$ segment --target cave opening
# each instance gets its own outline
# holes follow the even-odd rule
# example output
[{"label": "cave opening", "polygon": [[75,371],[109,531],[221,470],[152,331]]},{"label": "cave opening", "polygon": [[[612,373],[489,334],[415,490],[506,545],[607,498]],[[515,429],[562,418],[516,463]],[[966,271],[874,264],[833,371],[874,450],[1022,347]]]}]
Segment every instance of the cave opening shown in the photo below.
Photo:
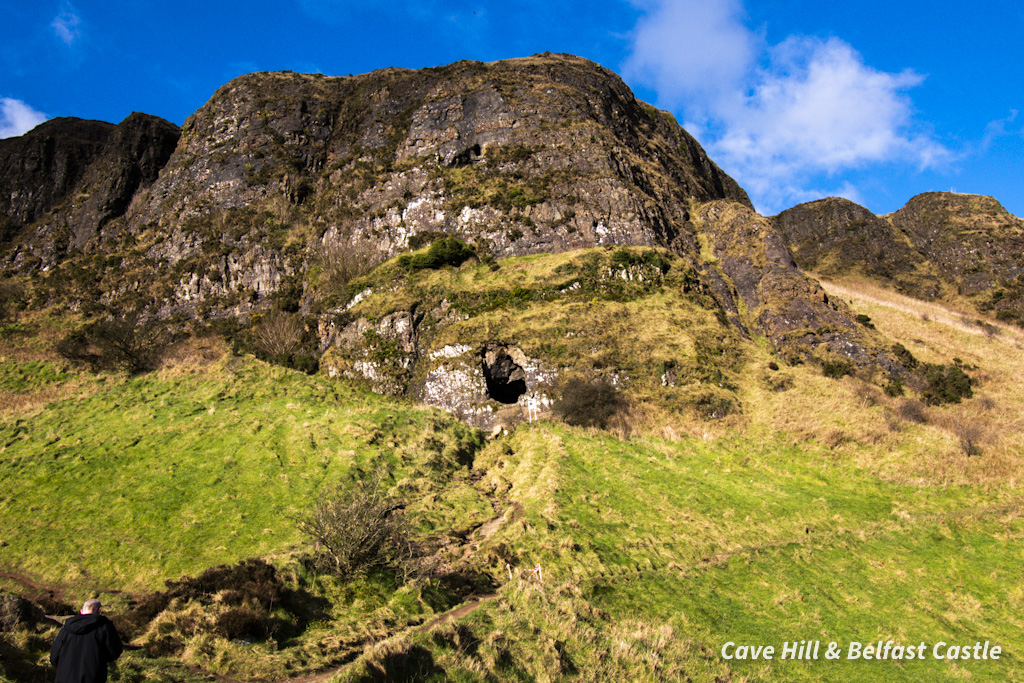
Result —
[{"label": "cave opening", "polygon": [[522,395],[527,392],[525,371],[515,362],[504,348],[485,350],[483,356],[482,367],[489,398],[504,404],[515,404]]},{"label": "cave opening", "polygon": [[454,155],[449,163],[450,167],[460,167],[467,166],[471,164],[482,156],[482,149],[479,144],[475,144]]}]

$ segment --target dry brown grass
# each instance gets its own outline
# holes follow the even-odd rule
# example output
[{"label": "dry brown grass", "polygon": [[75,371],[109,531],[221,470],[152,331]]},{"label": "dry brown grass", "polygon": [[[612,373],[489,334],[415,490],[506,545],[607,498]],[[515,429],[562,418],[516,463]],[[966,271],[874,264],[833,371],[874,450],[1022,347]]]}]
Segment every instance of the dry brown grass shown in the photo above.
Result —
[{"label": "dry brown grass", "polygon": [[712,440],[731,433],[745,432],[750,425],[748,417],[742,414],[732,414],[719,419],[710,419],[692,410],[669,409],[652,402],[642,401],[632,404],[627,410],[619,412],[610,420],[606,430],[621,439],[633,437],[653,437],[670,441],[677,441],[687,438],[698,438],[706,440]]},{"label": "dry brown grass", "polygon": [[[832,281],[821,279],[821,284],[830,296],[839,297],[851,303],[856,301],[869,306],[880,306],[892,311],[897,311],[917,318],[920,322],[933,323],[954,328],[964,333],[989,337],[1007,336],[1012,340],[1024,343],[1024,331],[1010,325],[994,320],[980,317],[976,314],[963,312],[942,304],[922,301],[879,287],[868,282],[853,279]],[[871,315],[872,321],[875,322],[875,316]]]},{"label": "dry brown grass", "polygon": [[1019,352],[1024,339],[1023,331],[990,320],[979,326],[975,316],[967,319],[959,312],[932,303],[922,302],[861,282],[821,282],[829,295],[844,298],[855,312],[868,314],[881,333],[908,348],[916,357],[926,362],[948,363],[957,358],[972,369],[968,373],[977,380],[976,397],[954,406],[920,409],[912,397],[891,399],[886,397],[874,406],[847,408],[847,419],[827,416],[842,408],[845,398],[831,403],[825,394],[815,392],[796,399],[803,414],[789,410],[790,427],[820,434],[828,433],[825,424],[836,420],[855,423],[862,435],[880,426],[889,431],[888,437],[880,441],[881,448],[866,447],[862,436],[855,456],[860,464],[894,480],[936,484],[977,484],[998,488],[1019,489],[1024,456],[1019,447],[1024,435],[1024,389],[1018,380],[1024,373],[1024,356]]},{"label": "dry brown grass", "polygon": [[1024,332],[1000,325],[998,334],[989,333],[972,320],[962,321],[960,313],[861,283],[822,283],[829,295],[844,298],[854,312],[868,314],[882,335],[909,348],[920,361],[948,364],[958,357],[977,381],[974,398],[960,404],[926,409],[909,386],[907,396],[889,397],[861,378],[828,379],[816,368],[804,365],[784,366],[772,373],[765,369],[771,357],[752,358],[739,385],[744,416],[714,423],[699,421],[681,424],[678,417],[650,413],[640,431],[667,436],[669,431],[689,436],[716,436],[734,430],[780,437],[796,443],[816,443],[884,479],[919,485],[977,484],[993,489],[1020,489],[1024,460],[1019,444],[1024,440],[1024,389],[1017,378],[1024,376],[1024,354],[1020,354]]},{"label": "dry brown grass", "polygon": [[228,345],[221,337],[210,335],[211,336],[190,337],[168,348],[161,356],[160,360],[159,375],[164,379],[176,376],[193,375],[203,372],[227,356],[230,352]]},{"label": "dry brown grass", "polygon": [[52,403],[59,401],[83,398],[94,393],[95,387],[83,381],[73,381],[62,385],[50,386],[42,390],[22,393],[7,391],[0,391],[0,417],[17,416],[21,418],[32,415],[44,409]]}]

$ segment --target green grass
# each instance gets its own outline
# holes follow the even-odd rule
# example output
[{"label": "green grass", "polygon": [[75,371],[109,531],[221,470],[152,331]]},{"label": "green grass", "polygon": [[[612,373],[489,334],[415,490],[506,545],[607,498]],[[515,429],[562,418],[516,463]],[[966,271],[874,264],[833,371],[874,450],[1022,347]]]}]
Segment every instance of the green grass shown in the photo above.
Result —
[{"label": "green grass", "polygon": [[[499,669],[503,678],[530,680],[584,671],[608,678],[722,680],[936,680],[967,673],[975,680],[1011,680],[1022,673],[1018,643],[1024,594],[1012,576],[1024,553],[1024,521],[1018,499],[968,486],[930,489],[883,481],[820,449],[741,439],[671,443],[646,438],[627,442],[552,425],[522,426],[508,442],[512,449],[491,449],[486,483],[523,506],[520,520],[505,525],[492,541],[512,549],[511,563],[523,571],[542,564],[544,587],[522,573],[506,585],[502,599],[470,618],[464,641],[492,642],[495,634],[515,634],[516,646],[472,652],[451,643],[425,642],[437,661],[475,681],[474,671]],[[784,642],[804,640],[838,641],[844,653],[851,640],[866,643],[882,639],[908,644],[970,644],[987,640],[1004,648],[1000,661],[870,661],[778,661]],[[724,661],[719,654],[727,641],[776,647],[776,659],[772,663]]]},{"label": "green grass", "polygon": [[[157,374],[128,379],[112,376],[98,376],[93,392],[83,398],[58,401],[30,419],[0,419],[0,480],[4,483],[0,501],[0,564],[52,583],[75,585],[78,591],[154,588],[166,578],[196,572],[215,564],[285,551],[299,543],[295,521],[319,488],[368,469],[378,460],[389,463],[398,478],[417,474],[430,451],[421,442],[421,433],[452,429],[458,438],[467,438],[470,431],[451,421],[371,394],[355,393],[326,381],[240,359],[230,359],[220,367],[196,375],[162,379]],[[54,368],[38,362],[19,372],[4,364],[4,388],[18,389],[28,374],[62,377]],[[445,448],[444,440],[434,440],[433,448]],[[479,500],[464,505],[481,507]]]}]

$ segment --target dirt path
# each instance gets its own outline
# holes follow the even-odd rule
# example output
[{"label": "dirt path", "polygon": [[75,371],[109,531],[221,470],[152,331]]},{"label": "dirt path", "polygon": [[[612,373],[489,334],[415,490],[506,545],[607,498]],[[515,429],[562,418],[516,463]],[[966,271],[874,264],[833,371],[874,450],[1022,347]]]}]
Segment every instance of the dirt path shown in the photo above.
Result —
[{"label": "dirt path", "polygon": [[470,614],[480,607],[484,603],[495,600],[498,596],[497,592],[478,596],[472,596],[469,600],[454,608],[415,628],[419,632],[427,632],[445,623],[459,619]]},{"label": "dirt path", "polygon": [[66,588],[59,586],[49,586],[41,583],[26,574],[10,569],[0,568],[0,580],[9,581],[21,587],[19,594],[24,598],[37,603],[46,602],[65,602],[65,596]]},{"label": "dirt path", "polygon": [[[829,295],[842,297],[848,300],[859,299],[918,317],[926,315],[932,320],[970,334],[982,335],[989,333],[973,321],[980,319],[977,313],[959,311],[945,304],[923,301],[889,290],[863,283],[851,284],[833,281],[816,276],[823,287]],[[998,330],[1001,335],[1021,341],[1024,337],[1020,329],[996,320],[986,320],[987,324]]]}]

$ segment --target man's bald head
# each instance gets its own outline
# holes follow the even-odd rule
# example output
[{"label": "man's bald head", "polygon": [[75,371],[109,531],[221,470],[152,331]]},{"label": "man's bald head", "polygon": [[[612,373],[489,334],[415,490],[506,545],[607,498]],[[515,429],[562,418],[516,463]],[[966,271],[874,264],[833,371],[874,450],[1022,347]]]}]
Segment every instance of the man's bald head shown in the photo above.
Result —
[{"label": "man's bald head", "polygon": [[92,599],[85,602],[81,610],[81,614],[96,614],[100,613],[102,607],[100,599]]}]

